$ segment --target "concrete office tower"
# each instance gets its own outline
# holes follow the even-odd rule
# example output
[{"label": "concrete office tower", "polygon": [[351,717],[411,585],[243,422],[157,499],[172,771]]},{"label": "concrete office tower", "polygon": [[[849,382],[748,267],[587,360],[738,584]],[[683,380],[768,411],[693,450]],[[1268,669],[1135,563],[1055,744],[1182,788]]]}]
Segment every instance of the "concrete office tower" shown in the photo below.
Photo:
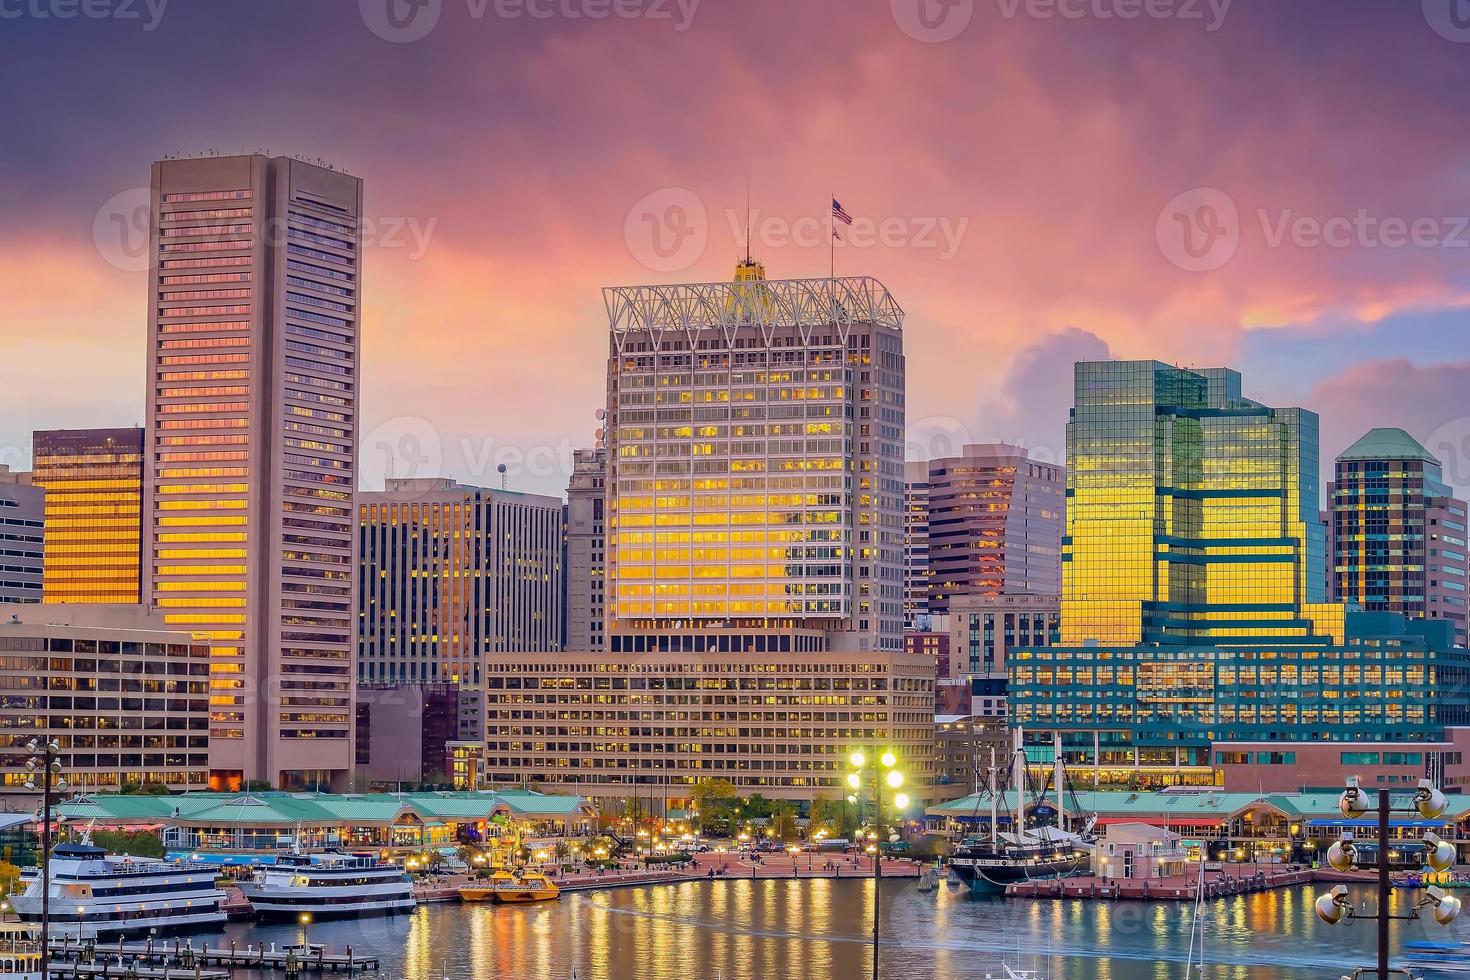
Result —
[{"label": "concrete office tower", "polygon": [[44,489],[32,485],[30,472],[11,471],[7,465],[0,464],[0,603],[40,603],[43,597],[44,525]]},{"label": "concrete office tower", "polygon": [[1335,481],[1328,488],[1333,593],[1335,600],[1358,603],[1368,610],[1397,612],[1408,616],[1451,621],[1457,643],[1465,646],[1467,621],[1466,502],[1455,498],[1444,480],[1440,461],[1401,428],[1374,428],[1336,458]]},{"label": "concrete office tower", "polygon": [[954,596],[1018,594],[1056,595],[1061,587],[1061,543],[1065,509],[1065,471],[1061,466],[1032,460],[1026,449],[1002,443],[964,446],[959,456],[930,460],[928,467],[928,510],[929,612],[946,613]]},{"label": "concrete office tower", "polygon": [[357,676],[360,683],[481,684],[484,657],[498,653],[562,649],[562,502],[560,498],[460,485],[449,479],[424,479],[388,479],[385,491],[358,493],[361,605],[357,635]]},{"label": "concrete office tower", "polygon": [[611,325],[608,367],[608,648],[614,652],[901,650],[903,618],[904,371],[902,311],[883,285],[870,278],[767,281],[759,264],[746,259],[733,282],[608,288],[603,291]]},{"label": "concrete office tower", "polygon": [[573,473],[567,490],[566,521],[565,590],[566,650],[596,652],[605,649],[605,597],[606,573],[605,548],[605,505],[607,456],[605,448],[575,450]]},{"label": "concrete office tower", "polygon": [[152,171],[145,539],[150,560],[144,599],[160,608],[169,627],[202,631],[213,639],[210,784],[231,789],[252,778],[293,789],[343,789],[352,767],[352,670],[355,629],[354,500],[358,414],[361,180],[341,172],[287,158],[249,155],[160,161]]},{"label": "concrete office tower", "polygon": [[905,463],[904,522],[904,620],[906,628],[916,628],[921,617],[926,617],[929,612],[929,463],[923,459]]},{"label": "concrete office tower", "polygon": [[143,431],[142,427],[38,431],[33,434],[33,482],[46,490],[47,547],[44,568],[44,602],[51,603],[132,604],[141,602],[142,562]]},{"label": "concrete office tower", "polygon": [[1344,610],[1324,605],[1325,534],[1319,519],[1318,417],[1299,408],[1273,408],[1241,396],[1241,375],[1229,369],[1187,370],[1153,361],[1080,362],[1076,367],[1076,401],[1068,427],[1069,492],[1064,545],[1061,642],[1066,645],[1211,642],[1242,638],[1342,639]]}]

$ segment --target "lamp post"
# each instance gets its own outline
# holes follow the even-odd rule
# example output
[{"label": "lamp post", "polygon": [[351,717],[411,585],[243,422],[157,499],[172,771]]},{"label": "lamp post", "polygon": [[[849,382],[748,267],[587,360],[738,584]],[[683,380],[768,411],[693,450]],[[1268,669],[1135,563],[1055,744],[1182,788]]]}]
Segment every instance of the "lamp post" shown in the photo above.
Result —
[{"label": "lamp post", "polygon": [[49,980],[50,866],[52,813],[54,793],[64,791],[67,781],[61,776],[60,745],[53,739],[44,743],[33,739],[25,745],[30,757],[25,764],[29,775],[25,787],[33,791],[39,787],[42,792],[41,833],[42,912],[41,917],[41,980]]},{"label": "lamp post", "polygon": [[[897,759],[891,751],[885,751],[872,760],[871,765],[863,752],[858,751],[849,756],[852,770],[847,777],[848,785],[854,792],[847,797],[848,802],[858,804],[866,784],[871,777],[873,809],[873,826],[871,838],[874,842],[873,855],[873,871],[874,891],[872,941],[873,948],[872,967],[872,979],[878,980],[879,970],[881,875],[881,832],[883,820],[882,793],[884,783],[896,791],[903,785],[904,776],[897,766]],[[907,808],[909,801],[906,794],[897,792],[892,802],[900,812]]]},{"label": "lamp post", "polygon": [[[1389,789],[1377,790],[1377,835],[1375,868],[1377,872],[1377,909],[1374,915],[1358,915],[1344,885],[1339,885],[1317,898],[1314,908],[1318,917],[1328,924],[1336,924],[1343,920],[1367,919],[1375,921],[1377,928],[1377,964],[1375,973],[1379,980],[1388,980],[1392,972],[1389,963],[1389,925],[1393,919],[1414,920],[1419,918],[1419,910],[1428,905],[1434,906],[1433,916],[1440,925],[1447,925],[1457,917],[1461,907],[1460,900],[1434,885],[1426,889],[1426,897],[1414,905],[1408,913],[1391,914],[1390,815],[1395,812],[1416,813],[1425,820],[1434,820],[1443,814],[1448,804],[1442,792],[1427,779],[1421,780],[1408,806],[1394,807]],[[1346,820],[1358,820],[1370,811],[1367,792],[1360,788],[1358,777],[1349,777],[1346,789],[1339,800],[1339,807]],[[1360,866],[1360,853],[1352,836],[1348,835],[1331,846],[1327,853],[1327,863],[1335,870],[1344,871]],[[1428,847],[1426,862],[1434,871],[1447,870],[1455,861],[1454,846],[1431,833],[1425,835],[1424,842]]]}]

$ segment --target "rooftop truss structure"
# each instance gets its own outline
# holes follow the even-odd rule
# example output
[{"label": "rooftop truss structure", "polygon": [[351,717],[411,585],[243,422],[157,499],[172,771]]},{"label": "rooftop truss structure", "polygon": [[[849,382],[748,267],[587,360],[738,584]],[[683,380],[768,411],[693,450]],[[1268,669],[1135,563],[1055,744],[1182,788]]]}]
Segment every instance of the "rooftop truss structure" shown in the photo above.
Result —
[{"label": "rooftop truss structure", "polygon": [[606,287],[603,291],[611,330],[620,350],[625,336],[648,333],[658,344],[665,332],[678,332],[695,348],[704,331],[715,331],[727,346],[733,342],[738,327],[759,326],[765,342],[769,345],[776,329],[794,327],[800,331],[802,343],[809,343],[814,328],[836,327],[844,345],[852,324],[871,324],[901,330],[905,313],[881,282],[870,277],[846,277],[833,279],[757,280],[695,284]]}]

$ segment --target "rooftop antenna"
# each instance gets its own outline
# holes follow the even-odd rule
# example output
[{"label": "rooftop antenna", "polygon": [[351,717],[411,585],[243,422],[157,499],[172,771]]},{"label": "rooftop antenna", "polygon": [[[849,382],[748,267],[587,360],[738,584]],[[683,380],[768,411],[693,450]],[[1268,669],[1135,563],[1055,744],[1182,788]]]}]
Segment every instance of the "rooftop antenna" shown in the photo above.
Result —
[{"label": "rooftop antenna", "polygon": [[500,475],[500,488],[502,491],[506,490],[507,472],[507,468],[506,464],[502,463],[497,465],[497,471]]},{"label": "rooftop antenna", "polygon": [[745,261],[748,266],[751,262],[751,178],[748,170],[747,175],[746,227],[746,248]]}]

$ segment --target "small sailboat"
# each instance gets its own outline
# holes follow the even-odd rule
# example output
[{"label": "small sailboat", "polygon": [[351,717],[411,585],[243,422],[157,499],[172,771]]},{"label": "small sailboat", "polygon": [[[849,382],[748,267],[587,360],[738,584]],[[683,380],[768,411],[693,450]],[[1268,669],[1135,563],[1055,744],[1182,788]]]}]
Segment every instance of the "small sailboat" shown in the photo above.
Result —
[{"label": "small sailboat", "polygon": [[1203,980],[1204,970],[1205,914],[1205,866],[1207,847],[1202,845],[1200,849],[1200,859],[1195,900],[1192,916],[1189,948],[1187,958],[1185,976],[1186,980]]}]

